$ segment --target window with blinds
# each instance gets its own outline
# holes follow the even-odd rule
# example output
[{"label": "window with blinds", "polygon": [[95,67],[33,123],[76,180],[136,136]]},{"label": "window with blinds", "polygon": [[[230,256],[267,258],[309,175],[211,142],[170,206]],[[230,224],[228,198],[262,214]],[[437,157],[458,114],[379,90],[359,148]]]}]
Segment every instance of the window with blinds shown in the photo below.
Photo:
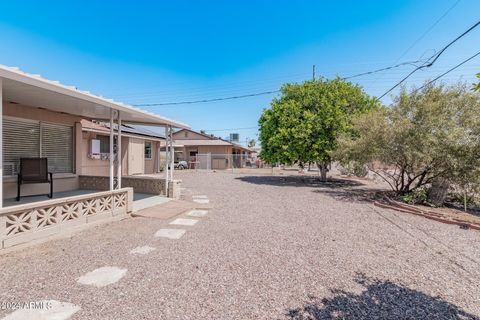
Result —
[{"label": "window with blinds", "polygon": [[110,154],[110,137],[108,136],[102,135],[98,135],[97,133],[96,138],[96,139],[100,140],[100,153]]},{"label": "window with blinds", "polygon": [[48,168],[50,172],[57,173],[73,173],[73,127],[69,126],[45,123],[40,123],[41,131],[41,156],[48,159]]},{"label": "window with blinds", "polygon": [[12,176],[18,174],[20,158],[25,157],[48,157],[49,171],[55,173],[73,173],[73,127],[69,126],[20,120],[8,118],[3,118],[3,164],[4,176]]},{"label": "window with blinds", "polygon": [[25,157],[38,157],[40,152],[40,127],[38,122],[27,122],[14,120],[7,118],[3,118],[3,154],[4,176],[10,176],[15,175],[18,173],[20,158]]}]

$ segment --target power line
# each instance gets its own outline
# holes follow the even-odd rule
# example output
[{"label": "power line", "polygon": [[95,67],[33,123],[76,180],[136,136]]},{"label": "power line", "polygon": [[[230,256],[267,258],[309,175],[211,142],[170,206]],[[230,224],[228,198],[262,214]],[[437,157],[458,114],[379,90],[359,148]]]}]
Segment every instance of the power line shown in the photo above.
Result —
[{"label": "power line", "polygon": [[248,94],[235,96],[217,98],[187,101],[174,102],[160,103],[138,104],[133,105],[139,107],[161,106],[171,105],[190,104],[200,103],[211,102],[228,100],[239,99],[248,97],[252,97],[264,95],[272,94],[280,92],[280,90],[274,90],[270,91],[267,91]]},{"label": "power line", "polygon": [[424,62],[422,63],[426,62],[422,60],[416,60],[416,61],[400,63],[395,65],[379,69],[371,71],[365,72],[342,78],[344,80],[346,80],[358,77],[372,74],[400,67],[401,66],[408,65],[412,65],[416,67],[415,63]]},{"label": "power line", "polygon": [[[411,95],[419,91],[425,87],[438,80],[446,75],[451,72],[457,69],[461,66],[477,57],[478,56],[480,56],[480,50],[479,52],[464,60],[458,64],[439,75],[433,79],[429,81],[420,87],[412,91],[410,94]],[[203,130],[206,132],[215,132],[224,131],[239,130],[243,130],[258,129],[258,125],[253,127],[233,128],[218,129],[208,130]]]},{"label": "power line", "polygon": [[[231,100],[266,95],[271,94],[278,93],[282,90],[269,90],[271,91],[266,91],[248,94],[225,97],[208,99],[204,99],[187,101],[183,101],[160,103],[156,103],[134,104],[134,106],[141,107],[163,106],[170,105],[193,104],[202,103]],[[480,24],[480,20],[472,26],[452,41],[445,46],[437,53],[432,56],[425,62],[421,65],[417,67],[406,76],[399,82],[392,87],[379,97],[378,99],[382,98],[401,84],[413,74],[419,70],[426,68],[431,67],[446,50],[452,45],[474,29]],[[378,72],[395,68],[407,64],[412,64],[412,62],[407,62],[399,64],[393,66],[371,71],[362,73],[355,75],[349,77],[343,78],[344,80],[371,74]],[[417,62],[422,62],[418,60]]]},{"label": "power line", "polygon": [[[461,0],[457,0],[452,6],[429,27],[425,32],[410,45],[394,63],[398,63],[408,52],[426,36],[436,25],[456,7]],[[379,79],[383,78],[384,74],[384,72],[380,77],[376,79],[374,83]]]},{"label": "power line", "polygon": [[446,50],[452,45],[459,40],[478,26],[480,25],[480,21],[478,21],[472,26],[445,46],[437,53],[431,56],[425,63],[411,71],[411,72],[396,84],[379,97],[378,99],[382,98],[401,84],[413,74],[419,70],[426,68],[431,67]]},{"label": "power line", "polygon": [[431,80],[426,83],[420,87],[412,91],[411,94],[413,94],[417,92],[427,86],[441,78],[447,74],[454,70],[473,59],[478,56],[480,55],[480,51],[470,57],[443,73]]},{"label": "power line", "polygon": [[[248,94],[225,97],[207,99],[203,99],[186,101],[168,102],[162,103],[156,103],[134,104],[133,106],[141,107],[164,106],[174,105],[189,104],[212,102],[230,100],[266,95],[271,94],[278,93],[282,90],[270,90],[266,91]],[[371,71],[365,72],[342,78],[344,80],[346,80],[358,77],[372,74],[386,70],[397,68],[404,65],[413,65],[419,62],[425,62],[421,60],[415,60],[417,61],[406,62],[383,68]]]},{"label": "power line", "polygon": [[403,58],[414,46],[418,43],[444,18],[458,5],[461,0],[457,0],[452,6],[429,27],[426,31],[409,46],[396,61],[397,62]]}]

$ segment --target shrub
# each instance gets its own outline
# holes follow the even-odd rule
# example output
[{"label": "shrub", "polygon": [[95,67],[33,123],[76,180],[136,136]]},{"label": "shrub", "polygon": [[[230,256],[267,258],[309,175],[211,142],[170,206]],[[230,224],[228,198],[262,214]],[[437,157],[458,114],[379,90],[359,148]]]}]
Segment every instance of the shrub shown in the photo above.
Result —
[{"label": "shrub", "polygon": [[400,197],[401,201],[402,201],[409,204],[426,204],[427,202],[427,191],[423,188],[419,188],[421,189],[416,189]]}]

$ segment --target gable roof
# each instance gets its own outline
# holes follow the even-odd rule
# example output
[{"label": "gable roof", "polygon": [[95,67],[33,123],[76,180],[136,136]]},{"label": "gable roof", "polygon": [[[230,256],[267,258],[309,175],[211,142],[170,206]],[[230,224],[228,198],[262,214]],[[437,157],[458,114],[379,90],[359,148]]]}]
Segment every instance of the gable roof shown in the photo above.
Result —
[{"label": "gable roof", "polygon": [[218,139],[207,140],[203,139],[184,139],[180,140],[176,140],[176,144],[184,146],[230,146],[232,145],[228,142]]},{"label": "gable roof", "polygon": [[186,131],[194,133],[194,134],[206,137],[208,139],[189,139],[184,137],[180,138],[174,139],[178,144],[185,146],[215,146],[213,145],[220,146],[232,146],[238,149],[242,149],[242,150],[250,152],[251,150],[239,144],[231,142],[221,138],[199,132],[189,129],[180,129],[173,134],[175,134]]},{"label": "gable roof", "polygon": [[215,136],[200,132],[189,129],[184,128],[174,132],[174,134],[176,134],[181,132],[185,132],[185,131],[193,133],[198,135],[203,136],[211,140],[219,139],[221,138],[215,137]]}]

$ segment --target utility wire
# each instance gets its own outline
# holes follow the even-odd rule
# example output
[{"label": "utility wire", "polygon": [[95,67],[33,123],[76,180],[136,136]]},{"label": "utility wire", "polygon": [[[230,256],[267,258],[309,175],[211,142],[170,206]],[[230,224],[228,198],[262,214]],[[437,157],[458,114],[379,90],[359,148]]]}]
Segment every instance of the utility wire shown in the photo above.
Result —
[{"label": "utility wire", "polygon": [[409,46],[396,61],[397,62],[403,58],[413,47],[417,44],[444,18],[458,5],[461,0],[457,0],[452,6],[429,27],[426,31]]},{"label": "utility wire", "polygon": [[446,50],[452,45],[459,40],[478,26],[480,25],[480,21],[478,21],[472,26],[445,46],[437,53],[431,56],[425,63],[411,71],[411,72],[396,84],[379,97],[378,99],[382,98],[393,90],[401,84],[411,76],[411,75],[419,70],[426,68],[431,67]]},{"label": "utility wire", "polygon": [[[174,102],[158,103],[136,104],[133,106],[142,107],[162,106],[171,105],[192,104],[201,103],[221,101],[239,99],[250,97],[260,96],[265,95],[272,94],[280,92],[280,90],[270,90],[272,91],[267,91],[248,94],[217,98]],[[425,62],[421,65],[412,70],[409,74],[379,97],[378,99],[382,98],[401,84],[406,80],[413,74],[419,70],[426,68],[431,67],[446,50],[452,45],[474,29],[480,24],[480,20],[452,41],[445,46],[437,53],[432,56]],[[383,71],[380,69],[351,76],[343,79],[348,79],[378,72]],[[391,67],[383,68],[384,69],[390,69],[395,68],[408,63],[401,63],[403,64],[398,64]]]},{"label": "utility wire", "polygon": [[443,73],[431,80],[426,83],[420,87],[412,91],[410,94],[413,94],[417,92],[427,86],[431,84],[444,76],[449,73],[466,63],[478,56],[480,55],[480,51],[470,57]]},{"label": "utility wire", "polygon": [[341,78],[344,80],[347,80],[358,77],[372,74],[400,67],[401,66],[408,65],[412,65],[416,67],[418,67],[414,64],[417,63],[421,62],[425,63],[425,61],[423,60],[418,60],[410,62],[405,62],[401,63],[391,66],[375,70],[361,73],[346,77]]},{"label": "utility wire", "polygon": [[[409,46],[395,62],[396,63],[397,63],[414,47],[442,20],[446,16],[456,7],[461,0],[457,0],[452,6],[429,27],[426,31]],[[384,74],[384,72],[381,76],[380,74],[380,79],[383,78]],[[376,83],[379,78],[378,78],[376,79],[375,79],[374,83]]]},{"label": "utility wire", "polygon": [[[410,95],[412,95],[427,86],[438,80],[446,75],[451,72],[480,55],[480,51],[465,60],[464,60],[458,64],[431,80],[426,83],[420,87],[411,92]],[[207,132],[215,132],[222,131],[239,130],[256,129],[259,127],[257,126],[253,127],[235,128],[220,129],[208,130],[204,130]]]},{"label": "utility wire", "polygon": [[267,91],[248,94],[235,96],[218,98],[208,99],[199,100],[187,101],[174,102],[160,103],[139,104],[135,104],[134,106],[141,107],[160,106],[171,105],[190,104],[220,101],[238,99],[249,97],[259,96],[263,95],[272,94],[280,92],[280,90],[274,90],[272,91]]},{"label": "utility wire", "polygon": [[[279,93],[282,90],[269,90],[271,91],[266,91],[248,94],[217,98],[186,101],[158,103],[133,104],[135,105],[133,106],[142,107],[163,106],[172,105],[191,104],[221,101],[239,99],[250,97]],[[383,68],[371,71],[365,72],[342,78],[343,80],[347,80],[358,77],[372,74],[406,65],[414,65],[419,62],[426,63],[422,60],[415,60],[417,61],[406,62]]]}]

